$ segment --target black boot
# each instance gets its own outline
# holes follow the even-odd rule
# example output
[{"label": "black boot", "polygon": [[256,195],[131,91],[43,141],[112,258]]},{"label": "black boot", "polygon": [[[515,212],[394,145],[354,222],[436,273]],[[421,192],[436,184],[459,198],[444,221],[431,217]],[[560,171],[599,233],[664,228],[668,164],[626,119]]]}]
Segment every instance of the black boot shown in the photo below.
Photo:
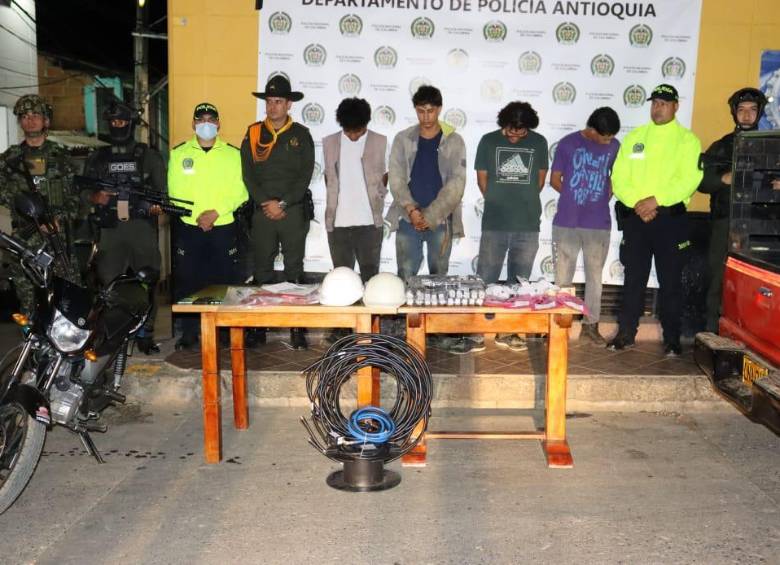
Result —
[{"label": "black boot", "polygon": [[308,349],[307,341],[305,335],[305,328],[290,328],[290,340],[292,349],[297,350],[304,350]]},{"label": "black boot", "polygon": [[266,328],[246,328],[245,331],[245,343],[244,341],[245,348],[255,348],[266,343],[267,338],[266,333]]},{"label": "black boot", "polygon": [[135,341],[138,349],[140,351],[146,355],[151,355],[160,353],[160,349],[157,343],[154,342],[153,336],[148,335],[141,337],[137,337]]}]

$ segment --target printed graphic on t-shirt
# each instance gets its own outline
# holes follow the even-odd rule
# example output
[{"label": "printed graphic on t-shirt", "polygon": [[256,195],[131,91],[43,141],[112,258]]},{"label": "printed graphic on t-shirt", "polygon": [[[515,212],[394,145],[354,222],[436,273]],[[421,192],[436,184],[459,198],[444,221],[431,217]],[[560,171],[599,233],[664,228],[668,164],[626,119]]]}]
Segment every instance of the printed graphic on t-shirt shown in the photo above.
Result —
[{"label": "printed graphic on t-shirt", "polygon": [[498,147],[496,150],[496,182],[501,183],[509,183],[530,184],[530,172],[533,166],[534,151],[529,149],[517,148],[510,148]]},{"label": "printed graphic on t-shirt", "polygon": [[596,157],[585,148],[581,147],[574,151],[572,162],[572,171],[569,185],[572,190],[575,202],[579,205],[583,205],[588,202],[596,202],[601,199],[606,188],[609,171],[610,154],[605,153]]}]

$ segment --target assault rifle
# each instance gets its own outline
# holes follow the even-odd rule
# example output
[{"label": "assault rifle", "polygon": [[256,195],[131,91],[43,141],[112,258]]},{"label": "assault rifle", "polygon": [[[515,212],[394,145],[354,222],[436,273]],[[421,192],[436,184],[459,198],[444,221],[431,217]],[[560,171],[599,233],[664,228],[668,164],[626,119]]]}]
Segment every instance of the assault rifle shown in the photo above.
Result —
[{"label": "assault rifle", "polygon": [[78,175],[73,178],[77,185],[99,189],[108,193],[112,198],[108,205],[96,207],[95,215],[97,225],[104,227],[114,227],[117,220],[125,221],[130,218],[148,218],[153,216],[151,207],[156,206],[164,213],[179,217],[192,215],[192,210],[176,205],[175,203],[194,205],[192,201],[174,198],[163,192],[157,191],[140,184],[128,183],[119,183]]}]

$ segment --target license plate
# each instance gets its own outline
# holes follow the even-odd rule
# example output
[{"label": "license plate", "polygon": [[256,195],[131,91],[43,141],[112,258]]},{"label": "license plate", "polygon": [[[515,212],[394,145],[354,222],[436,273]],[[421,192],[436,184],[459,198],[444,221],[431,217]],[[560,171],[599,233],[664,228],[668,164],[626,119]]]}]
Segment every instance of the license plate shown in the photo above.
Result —
[{"label": "license plate", "polygon": [[744,355],[743,358],[742,377],[743,383],[749,386],[756,380],[766,376],[770,372],[768,368],[752,360],[748,355]]}]

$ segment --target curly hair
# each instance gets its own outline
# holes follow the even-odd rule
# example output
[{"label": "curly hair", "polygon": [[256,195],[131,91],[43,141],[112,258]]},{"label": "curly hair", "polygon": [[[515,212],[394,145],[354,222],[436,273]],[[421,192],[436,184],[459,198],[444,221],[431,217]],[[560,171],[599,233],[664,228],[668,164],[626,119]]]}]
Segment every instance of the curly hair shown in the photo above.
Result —
[{"label": "curly hair", "polygon": [[430,85],[421,85],[412,97],[412,102],[414,107],[430,104],[431,106],[440,107],[443,105],[443,100],[441,92],[438,88]]},{"label": "curly hair", "polygon": [[508,127],[518,129],[525,129],[532,130],[539,126],[539,118],[537,113],[530,104],[526,102],[515,101],[508,104],[498,112],[497,122],[498,126],[502,128]]},{"label": "curly hair", "polygon": [[350,131],[359,130],[367,126],[371,118],[371,108],[368,102],[364,99],[354,97],[343,99],[339,104],[336,111],[336,119],[339,125],[345,130]]}]

